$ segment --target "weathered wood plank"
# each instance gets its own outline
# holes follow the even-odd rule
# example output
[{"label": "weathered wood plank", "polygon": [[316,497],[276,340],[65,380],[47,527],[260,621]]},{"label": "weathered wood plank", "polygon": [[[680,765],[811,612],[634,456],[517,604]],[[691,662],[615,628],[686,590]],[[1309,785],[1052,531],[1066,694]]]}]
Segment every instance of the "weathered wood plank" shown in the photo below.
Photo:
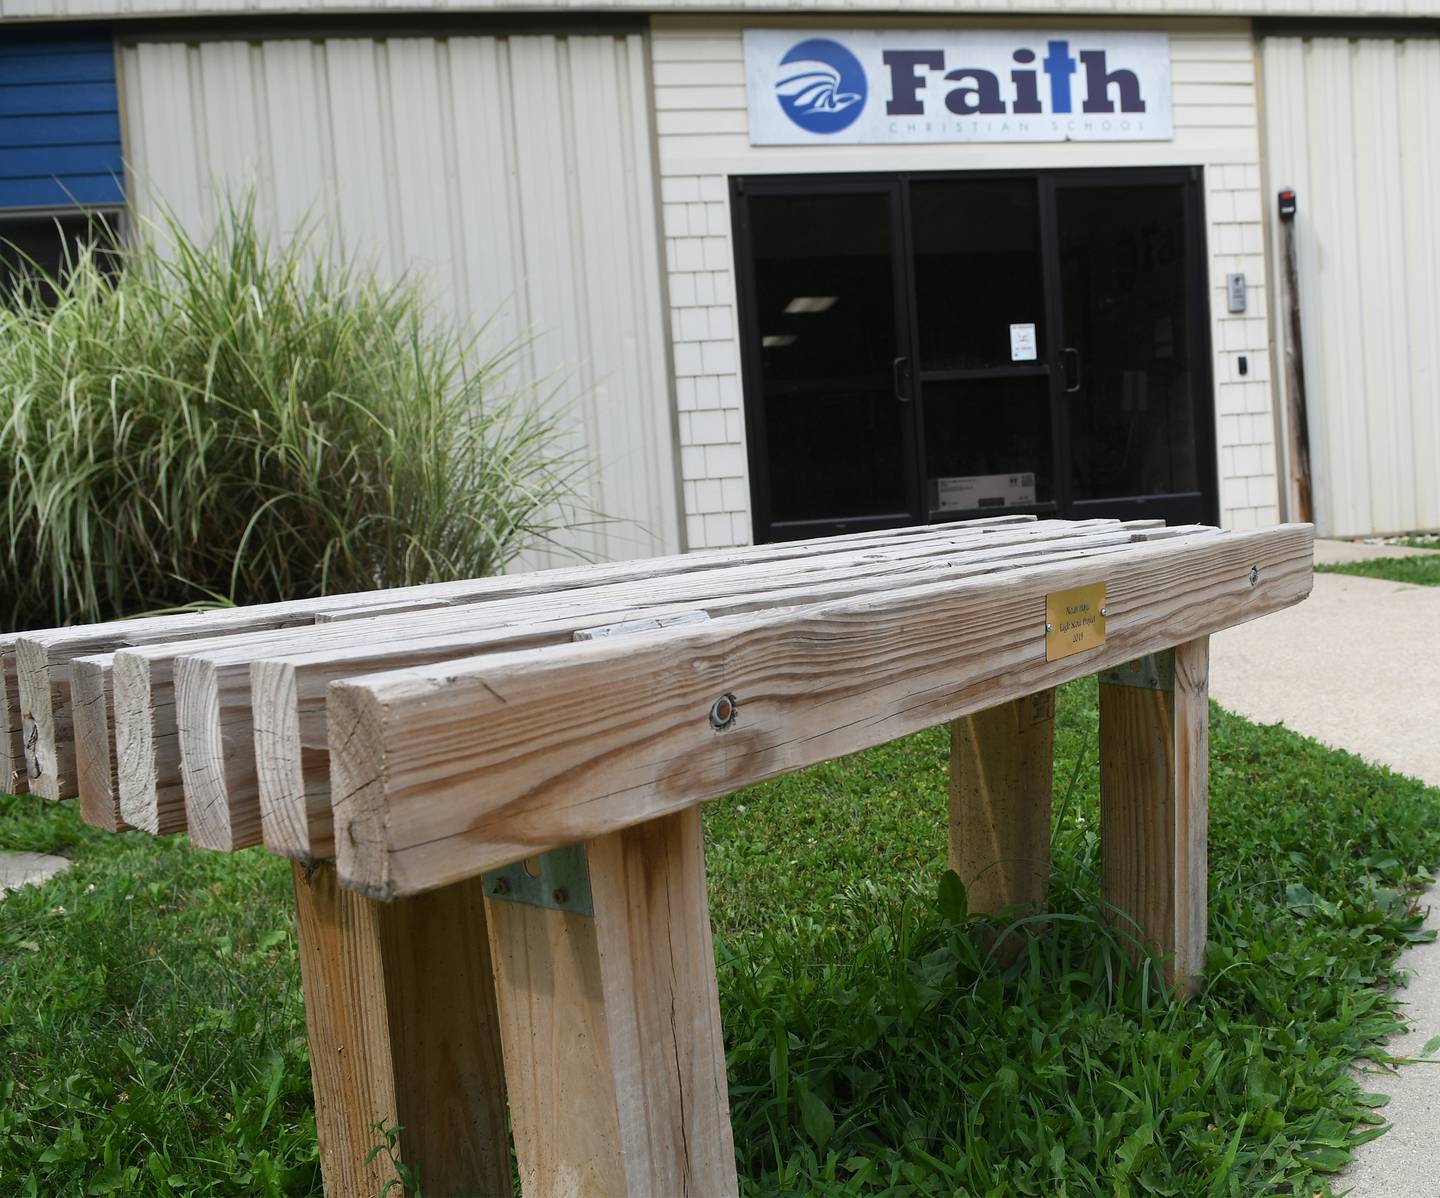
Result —
[{"label": "weathered wood plank", "polygon": [[[308,616],[303,623],[259,628],[201,640],[133,646],[116,653],[114,684],[122,812],[137,827],[153,830],[186,808],[192,838],[204,846],[227,850],[258,842],[261,828],[255,780],[247,676],[250,661],[329,639],[382,638],[394,631],[372,620],[360,628],[319,629]],[[508,584],[505,594],[487,592],[483,602],[454,602],[437,611],[427,599],[415,613],[395,615],[396,605],[379,605],[406,626],[462,627],[476,621],[485,626],[530,618],[535,612],[591,603],[592,597],[609,596],[615,601],[642,602],[659,586],[682,587],[699,594],[721,578],[733,586],[743,577],[768,577],[776,567],[774,545],[752,551],[763,560],[707,560],[703,569],[656,571],[654,561],[635,563],[629,573],[613,566],[591,567],[589,575],[565,572],[571,586],[544,590],[536,580],[554,582],[557,571],[486,582]],[[1075,538],[1124,527],[1117,521],[1023,522],[1012,524],[957,524],[846,549],[827,542],[823,553],[786,551],[787,568],[806,573],[843,571],[862,561],[878,571],[885,561],[942,554],[960,544],[999,545],[1033,537]],[[222,711],[213,688],[187,704],[178,704],[174,689],[176,661],[182,655],[211,660],[215,674],[189,670],[194,686],[228,687],[233,703]],[[192,741],[190,778],[185,778],[180,723],[183,714]],[[226,780],[232,773],[238,780],[233,805]],[[594,586],[579,585],[581,576],[597,580]],[[673,567],[682,559],[654,559]],[[230,755],[228,763],[210,755]],[[618,573],[622,581],[603,581]]]},{"label": "weathered wood plank", "polygon": [[[1053,547],[994,538],[995,545],[961,558],[849,565],[844,570],[807,575],[804,586],[783,586],[784,577],[774,578],[775,588],[728,594],[718,575],[678,590],[673,584],[653,596],[674,601],[660,606],[629,606],[623,597],[606,611],[603,592],[589,592],[597,606],[576,602],[565,615],[546,620],[540,608],[520,626],[474,622],[463,628],[452,621],[438,631],[430,622],[415,620],[381,637],[364,631],[348,640],[317,635],[309,652],[256,660],[250,668],[250,694],[220,666],[184,657],[179,664],[182,712],[220,712],[221,727],[254,728],[254,765],[265,844],[274,852],[298,858],[331,856],[335,853],[329,800],[328,735],[325,714],[326,688],[331,681],[359,674],[469,656],[475,653],[566,642],[578,628],[612,619],[661,618],[697,611],[713,616],[830,600],[922,583],[940,576],[955,578],[994,572],[1024,562],[1069,560],[1124,548],[1133,538],[1153,535],[1125,528],[1052,542]],[[245,820],[252,800],[246,791],[250,759],[238,759],[229,768],[231,810]],[[211,745],[186,743],[185,761],[207,751],[213,761],[220,741],[211,733]],[[736,578],[734,586],[755,586],[766,578]],[[195,794],[195,779],[187,773],[187,793]]]},{"label": "weathered wood plank", "polygon": [[[204,846],[228,851],[258,842],[262,830],[254,751],[248,675],[251,661],[316,644],[376,644],[433,631],[502,626],[531,621],[550,610],[607,610],[602,604],[640,604],[656,594],[695,595],[775,577],[776,564],[767,560],[592,587],[575,587],[538,595],[529,592],[430,610],[321,628],[311,624],[180,643],[136,646],[115,655],[115,698],[122,813],[131,824],[151,830],[168,823],[184,807],[192,839]],[[861,550],[801,557],[784,570],[816,578],[860,571],[873,574],[900,568],[902,561],[936,557],[970,545],[997,554],[1007,545],[1025,546],[1037,539],[1060,539],[1080,546],[1103,533],[1113,542],[1124,541],[1124,526],[1112,520],[1071,524],[1055,521],[973,528],[963,525],[866,546]],[[190,698],[176,695],[175,683],[185,680]]]},{"label": "weathered wood plank", "polygon": [[[952,524],[875,532],[777,545],[704,551],[604,565],[568,567],[524,574],[423,585],[362,593],[38,630],[16,635],[19,697],[25,720],[24,747],[34,791],[52,799],[77,794],[69,690],[69,662],[77,657],[110,653],[126,647],[220,636],[255,630],[310,624],[323,615],[341,614],[371,607],[394,613],[412,603],[423,609],[442,604],[481,602],[507,596],[530,595],[721,567],[741,561],[775,561],[838,552],[878,540],[902,540],[960,527]],[[1000,527],[1033,521],[1030,516],[1000,516],[964,523],[969,528]]]},{"label": "weathered wood plank", "polygon": [[[768,778],[953,719],[1288,606],[1310,591],[1313,532],[1309,526],[1169,539],[1077,563],[1014,570],[1000,582],[967,578],[789,612],[722,618],[705,625],[626,638],[508,653],[332,683],[328,706],[337,861],[343,882],[379,899],[418,892],[551,848],[626,827]],[[1106,581],[1109,640],[1092,651],[1046,662],[1044,618],[1046,592]],[[714,700],[733,694],[739,714],[729,729],[716,733],[705,718]]]},{"label": "weathered wood plank", "polygon": [[20,700],[16,665],[14,637],[2,637],[0,641],[0,793],[19,794],[28,792],[28,773],[25,763]]},{"label": "weathered wood plank", "polygon": [[1100,757],[1102,896],[1122,931],[1164,958],[1166,979],[1193,992],[1203,971],[1207,929],[1208,731],[1208,638],[1200,637],[1177,646],[1173,652],[1173,683],[1154,687],[1100,683]]},{"label": "weathered wood plank", "polygon": [[511,1185],[503,1076],[483,894],[478,879],[397,904],[378,905],[339,887],[332,867],[320,864],[312,873],[297,865],[294,872],[299,948],[324,1188],[334,1198],[374,1198],[396,1174],[383,1153],[367,1163],[365,1157],[383,1138],[373,1125],[400,1126],[399,1155],[406,1164],[419,1168],[426,1194],[510,1195]]},{"label": "weathered wood plank", "polygon": [[735,1195],[738,1191],[698,810],[691,809],[596,840],[587,846],[594,917],[493,898],[487,901],[511,1111],[523,1193],[569,1198],[588,1196]]},{"label": "weathered wood plank", "polygon": [[1050,870],[1050,859],[1055,691],[1049,688],[974,714],[951,724],[949,811],[949,865],[965,883],[970,911],[992,914],[1020,906],[1033,913],[1044,908]]},{"label": "weathered wood plank", "polygon": [[[71,663],[71,699],[80,813],[85,823],[114,832],[125,830],[130,827],[123,819],[119,805],[118,770],[113,728],[112,654],[74,659]],[[164,833],[183,830],[176,827],[163,827],[157,830]]]}]

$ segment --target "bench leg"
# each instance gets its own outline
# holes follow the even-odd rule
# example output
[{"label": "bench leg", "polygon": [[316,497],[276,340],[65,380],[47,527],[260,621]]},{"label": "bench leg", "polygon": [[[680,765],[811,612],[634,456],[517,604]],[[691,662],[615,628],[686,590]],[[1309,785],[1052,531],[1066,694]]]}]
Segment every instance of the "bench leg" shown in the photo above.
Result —
[{"label": "bench leg", "polygon": [[951,726],[949,844],[949,862],[966,886],[970,911],[992,914],[1018,905],[1034,910],[1043,909],[1049,877],[1053,764],[1054,690],[1045,690],[956,721]]},{"label": "bench leg", "polygon": [[385,1138],[372,1125],[401,1126],[397,1156],[418,1175],[426,1194],[512,1195],[501,1058],[481,882],[477,879],[392,903],[377,903],[339,887],[333,865],[321,864],[309,877],[297,862],[294,876],[302,973],[324,1187],[327,1198],[374,1198],[397,1173],[383,1151],[367,1164],[366,1155]]},{"label": "bench leg", "polygon": [[1193,993],[1203,969],[1207,921],[1208,679],[1208,638],[1196,639],[1167,652],[1100,674],[1100,760],[1103,897],[1122,927],[1166,959],[1166,979]]},{"label": "bench leg", "polygon": [[524,1194],[529,1198],[639,1198],[685,1194],[718,1198],[738,1192],[703,860],[700,811],[696,807],[591,841],[586,848],[591,914],[536,905],[499,892],[488,874],[486,892],[513,1128]]}]

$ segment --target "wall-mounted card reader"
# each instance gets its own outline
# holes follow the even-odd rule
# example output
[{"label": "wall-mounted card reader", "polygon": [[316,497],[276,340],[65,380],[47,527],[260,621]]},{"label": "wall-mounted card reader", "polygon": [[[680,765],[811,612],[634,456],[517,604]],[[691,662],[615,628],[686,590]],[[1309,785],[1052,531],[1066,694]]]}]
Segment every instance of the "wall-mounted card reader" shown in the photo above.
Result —
[{"label": "wall-mounted card reader", "polygon": [[1229,273],[1226,277],[1228,311],[1233,314],[1245,312],[1247,304],[1246,277],[1244,273]]}]

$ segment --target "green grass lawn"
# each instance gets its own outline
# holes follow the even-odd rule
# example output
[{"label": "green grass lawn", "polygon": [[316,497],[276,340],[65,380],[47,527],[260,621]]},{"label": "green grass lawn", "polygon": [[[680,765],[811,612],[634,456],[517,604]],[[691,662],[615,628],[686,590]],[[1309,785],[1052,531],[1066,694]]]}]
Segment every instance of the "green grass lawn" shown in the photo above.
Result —
[{"label": "green grass lawn", "polygon": [[1363,576],[1397,582],[1431,586],[1440,585],[1440,553],[1399,557],[1384,557],[1339,564],[1316,565],[1315,571],[1322,572]]},{"label": "green grass lawn", "polygon": [[1440,533],[1419,533],[1400,538],[1393,543],[1408,547],[1440,551]]},{"label": "green grass lawn", "polygon": [[[966,915],[962,892],[944,872],[946,736],[938,729],[744,792],[707,808],[708,855],[736,1143],[747,1195],[1173,1196],[1314,1195],[1380,1119],[1347,1070],[1394,1027],[1394,956],[1420,933],[1414,899],[1440,854],[1440,793],[1290,734],[1213,711],[1209,982],[1196,1001],[1173,1004],[1156,984],[1153,964],[1134,970],[1096,913],[1098,888],[1096,717],[1093,681],[1066,687],[1059,708],[1052,916],[1008,967],[989,959],[987,930]],[[48,886],[11,895],[0,908],[0,1177],[19,1194],[320,1194],[287,865],[254,850],[227,858],[134,833],[116,837],[83,828],[70,805],[0,799],[0,845],[70,853],[77,866]]]}]

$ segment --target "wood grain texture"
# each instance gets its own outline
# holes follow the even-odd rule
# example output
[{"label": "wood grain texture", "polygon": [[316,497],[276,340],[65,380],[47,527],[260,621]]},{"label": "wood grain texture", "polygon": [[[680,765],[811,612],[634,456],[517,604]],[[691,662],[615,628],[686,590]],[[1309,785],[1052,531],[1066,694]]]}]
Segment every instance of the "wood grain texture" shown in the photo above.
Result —
[{"label": "wood grain texture", "polygon": [[1208,750],[1208,638],[1201,637],[1175,648],[1173,690],[1102,683],[1100,687],[1100,748],[1102,897],[1120,928],[1165,959],[1166,979],[1193,993],[1204,967],[1207,912]]},{"label": "wood grain texture", "polygon": [[75,741],[76,770],[81,819],[87,824],[115,832],[128,829],[119,808],[118,767],[113,730],[112,654],[74,659],[70,664],[73,730]]},{"label": "wood grain texture", "polygon": [[178,770],[165,770],[161,764],[164,745],[177,743],[172,685],[173,657],[169,652],[155,661],[142,649],[114,653],[112,662],[113,712],[121,816],[129,825],[156,834],[186,828],[185,797]]},{"label": "wood grain texture", "polygon": [[297,864],[294,875],[300,955],[324,1189],[329,1198],[374,1198],[395,1175],[384,1153],[368,1164],[364,1157],[382,1138],[372,1125],[380,1121],[400,1127],[399,1154],[408,1165],[418,1168],[426,1194],[508,1196],[512,1193],[502,1067],[483,898],[479,881],[443,889],[401,904],[376,905],[339,887],[332,867],[318,865],[311,874]]},{"label": "wood grain texture", "polygon": [[1055,691],[1047,689],[968,716],[951,724],[949,795],[949,865],[965,883],[970,911],[994,914],[1018,906],[1030,913],[1045,907],[1050,867]]},{"label": "wood grain texture", "polygon": [[28,792],[28,773],[25,762],[20,698],[13,637],[0,637],[0,793],[19,794]]},{"label": "wood grain texture", "polygon": [[[713,550],[595,566],[584,566],[234,608],[226,608],[16,633],[19,699],[24,714],[23,745],[36,792],[52,799],[77,794],[69,690],[69,662],[77,657],[111,653],[126,647],[199,639],[262,629],[312,624],[319,616],[357,613],[368,607],[393,613],[414,606],[421,609],[523,595],[548,594],[564,590],[722,567],[740,562],[776,561],[838,552],[876,540],[921,537],[958,526],[922,526],[767,546]],[[1028,516],[1000,516],[965,523],[972,528],[1021,524],[1035,520]],[[6,653],[0,641],[0,662]]]},{"label": "wood grain texture", "polygon": [[738,1194],[698,808],[592,841],[588,846],[594,918],[491,899],[488,906],[512,1118],[524,1193],[566,1198],[671,1195],[721,1196]]},{"label": "wood grain texture", "polygon": [[[804,609],[735,617],[633,637],[509,653],[332,683],[328,703],[337,862],[344,882],[376,898],[419,892],[545,850],[645,821],[756,782],[974,712],[1288,606],[1309,594],[1313,531],[1306,525],[1272,529],[1175,538],[1076,563],[1017,569],[1002,576],[937,583]],[[1043,616],[1046,592],[1103,581],[1108,584],[1108,641],[1093,651],[1046,663]],[[737,697],[738,718],[718,734],[706,720],[712,702],[724,693]]]},{"label": "wood grain texture", "polygon": [[[194,743],[181,731],[186,790],[194,810],[201,786],[224,786],[228,793],[210,804],[253,811],[251,775],[258,779],[259,809],[267,848],[297,859],[334,856],[325,701],[329,682],[382,669],[398,669],[489,652],[567,642],[578,629],[609,620],[667,620],[688,614],[727,615],[783,606],[818,603],[946,578],[974,576],[1036,562],[1067,560],[1119,550],[1153,532],[1112,523],[1059,536],[1041,523],[1010,534],[1000,530],[977,546],[972,537],[912,547],[893,557],[837,555],[836,567],[790,575],[751,569],[714,572],[651,584],[643,591],[603,588],[577,593],[559,605],[531,601],[518,613],[500,604],[435,620],[413,617],[395,626],[308,630],[306,652],[256,659],[250,667],[250,693],[225,672],[230,665],[182,658],[177,667],[182,727],[195,727]],[[240,736],[253,725],[254,751],[202,776],[189,763],[215,759],[224,735]],[[223,733],[203,730],[200,722],[218,710]],[[222,650],[231,664],[240,657],[233,646]]]},{"label": "wood grain texture", "polygon": [[[350,617],[316,626],[314,612],[307,608],[303,619],[228,630],[224,635],[132,646],[115,654],[116,735],[122,743],[122,808],[131,822],[145,828],[169,820],[183,804],[192,838],[201,846],[229,851],[260,841],[261,819],[249,694],[250,662],[323,644],[340,647],[384,643],[463,629],[516,625],[551,610],[613,610],[644,601],[657,586],[675,586],[693,593],[773,573],[775,547],[762,547],[749,555],[731,552],[682,570],[691,559],[675,558],[488,580],[480,596],[458,593],[440,605],[428,591],[403,603],[367,596],[367,609],[336,609],[325,614]],[[1026,521],[931,528],[879,543],[866,542],[859,548],[826,542],[821,553],[783,547],[801,573],[839,574],[869,559],[869,572],[883,571],[889,558],[924,559],[952,551],[958,545],[986,545],[990,551],[1035,538],[1075,537],[1105,528],[1111,540],[1123,540],[1122,525],[1112,520],[1076,523]],[[369,606],[386,615],[362,619]]]}]

